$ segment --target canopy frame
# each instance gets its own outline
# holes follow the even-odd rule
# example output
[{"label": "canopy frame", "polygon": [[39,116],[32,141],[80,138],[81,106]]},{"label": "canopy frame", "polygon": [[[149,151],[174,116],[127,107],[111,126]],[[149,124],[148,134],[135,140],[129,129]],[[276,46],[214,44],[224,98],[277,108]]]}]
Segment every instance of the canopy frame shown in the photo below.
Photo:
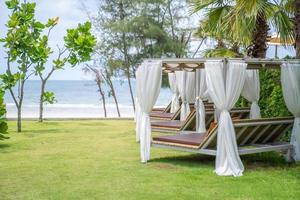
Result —
[{"label": "canopy frame", "polygon": [[162,61],[162,68],[165,73],[169,73],[180,70],[193,71],[196,69],[204,69],[204,63],[211,60],[222,61],[226,63],[230,61],[239,61],[247,63],[247,69],[263,69],[267,68],[272,69],[277,69],[279,70],[282,63],[286,61],[298,63],[300,64],[300,59],[272,59],[250,58],[199,58],[195,59],[183,58],[167,58],[163,59],[145,59],[144,61],[150,62],[159,60]]}]

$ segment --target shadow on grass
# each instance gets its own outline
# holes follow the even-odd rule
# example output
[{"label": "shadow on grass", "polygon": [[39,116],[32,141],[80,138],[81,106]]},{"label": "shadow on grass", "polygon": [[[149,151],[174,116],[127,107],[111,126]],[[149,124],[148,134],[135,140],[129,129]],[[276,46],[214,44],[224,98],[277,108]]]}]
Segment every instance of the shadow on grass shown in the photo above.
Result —
[{"label": "shadow on grass", "polygon": [[215,158],[211,156],[201,155],[189,155],[185,156],[179,156],[165,157],[155,158],[150,160],[149,162],[156,163],[166,163],[176,165],[191,167],[199,167],[199,165],[201,165],[214,166],[214,162]]},{"label": "shadow on grass", "polygon": [[[265,153],[249,155],[241,156],[241,159],[246,169],[250,171],[255,170],[260,168],[265,169],[279,169],[292,168],[296,166],[294,163],[289,163],[285,162],[284,158],[278,154],[274,153],[270,152],[272,153]],[[199,155],[188,155],[186,156],[181,156],[163,157],[151,159],[149,162],[154,163],[161,163],[174,165],[178,165],[187,167],[191,167],[208,166],[213,168],[215,165],[215,157],[213,156]]]},{"label": "shadow on grass", "polygon": [[38,130],[23,130],[22,133],[19,134],[24,134],[25,136],[32,137],[39,136],[37,135],[42,134],[57,133],[62,132],[58,129],[42,129]]},{"label": "shadow on grass", "polygon": [[0,149],[3,149],[8,148],[12,145],[6,144],[0,144]]},{"label": "shadow on grass", "polygon": [[98,121],[97,122],[97,123],[88,122],[80,121],[82,122],[77,122],[77,125],[82,126],[95,127],[102,126],[100,127],[106,126],[110,126],[110,125],[104,122]]},{"label": "shadow on grass", "polygon": [[43,125],[50,126],[48,125],[57,126],[61,124],[61,122],[55,121],[44,121],[42,122],[35,122],[39,125]]}]

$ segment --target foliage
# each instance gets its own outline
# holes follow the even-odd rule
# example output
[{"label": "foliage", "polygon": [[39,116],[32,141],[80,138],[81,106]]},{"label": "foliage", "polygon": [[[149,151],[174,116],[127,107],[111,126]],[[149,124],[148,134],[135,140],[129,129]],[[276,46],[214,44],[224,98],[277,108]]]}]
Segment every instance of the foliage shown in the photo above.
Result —
[{"label": "foliage", "polygon": [[[9,66],[7,66],[7,72],[2,76],[2,80],[6,89],[10,89],[16,85],[19,81],[23,81],[27,79],[29,70],[32,69],[32,66],[40,66],[44,64],[51,51],[47,46],[43,46],[48,37],[43,36],[42,33],[46,26],[34,18],[35,6],[37,5],[34,3],[22,3],[20,4],[18,0],[10,0],[5,2],[7,6],[12,12],[8,21],[6,25],[8,29],[7,32],[6,37],[1,39],[4,44],[4,46],[7,50],[7,61]],[[14,73],[10,67],[10,63],[16,66],[14,71],[18,71]],[[49,29],[53,26],[49,24]]]},{"label": "foliage", "polygon": [[49,91],[45,91],[43,94],[43,102],[51,104],[53,104],[58,101],[56,99],[55,96],[55,94],[54,93]]},{"label": "foliage", "polygon": [[7,124],[5,117],[6,111],[6,107],[4,101],[4,89],[0,89],[0,140],[8,139],[7,135],[6,137],[8,127]]},{"label": "foliage", "polygon": [[[172,0],[144,0],[140,1],[134,0],[116,0],[112,1],[106,0],[100,3],[100,8],[98,16],[92,17],[92,22],[97,33],[101,38],[97,46],[98,53],[95,57],[107,57],[103,62],[103,66],[112,72],[113,76],[122,76],[127,78],[130,88],[130,78],[134,78],[136,68],[141,61],[146,58],[177,57],[183,57],[187,55],[187,50],[191,34],[191,28],[181,26],[186,23],[188,13],[186,1]],[[132,102],[134,106],[134,98],[131,91]]]},{"label": "foliage", "polygon": [[[88,61],[95,45],[96,41],[95,37],[91,33],[91,23],[87,22],[83,24],[79,24],[77,28],[67,30],[67,34],[64,38],[66,45],[64,49],[59,49],[59,53],[57,59],[53,60],[53,66],[49,73],[45,75],[45,65],[48,61],[49,57],[53,52],[48,43],[50,32],[57,24],[59,19],[58,17],[50,19],[45,23],[38,21],[35,16],[35,10],[36,4],[25,1],[22,3],[17,0],[7,0],[6,2],[7,8],[11,10],[11,14],[6,25],[8,29],[7,32],[6,37],[1,39],[7,52],[7,70],[5,74],[1,75],[4,89],[9,90],[18,110],[18,130],[21,131],[21,113],[24,95],[24,88],[26,80],[33,75],[38,75],[42,81],[41,88],[40,102],[53,102],[54,100],[52,93],[45,93],[44,95],[46,81],[48,80],[55,70],[62,69],[67,62],[74,66],[82,62]],[[18,89],[16,93],[11,89],[18,85]]]},{"label": "foliage", "polygon": [[[53,104],[56,100],[53,92],[46,92],[45,90],[46,84],[49,79],[54,72],[55,71],[63,69],[68,62],[73,68],[80,63],[85,62],[90,60],[93,49],[96,43],[96,38],[92,35],[91,30],[91,22],[85,22],[84,24],[80,24],[75,28],[67,30],[67,34],[64,38],[65,45],[62,49],[58,46],[58,54],[57,58],[52,61],[52,67],[50,71],[46,74],[44,65],[37,65],[35,68],[35,73],[40,77],[41,81],[40,104],[40,110],[39,121],[43,122],[43,103],[45,102]],[[52,49],[48,46],[48,37],[49,39],[51,29],[57,24],[59,18],[58,17],[54,19],[49,19],[46,26],[52,25],[52,27],[48,32],[47,36],[44,36],[44,48],[49,48],[52,54]],[[46,57],[44,64],[48,61],[48,57]]]},{"label": "foliage", "polygon": [[268,23],[268,25],[273,27],[277,33],[279,33],[282,41],[286,42],[294,38],[293,22],[291,18],[292,14],[291,10],[288,7],[288,1],[281,1],[278,3],[275,1],[262,0],[254,1],[245,1],[231,0],[227,1],[211,0],[192,0],[192,5],[194,12],[203,11],[205,18],[203,23],[200,23],[200,28],[202,25],[212,38],[220,38],[238,43],[246,47],[252,44],[253,38],[253,34],[256,30],[256,20],[260,17],[265,17]]},{"label": "foliage", "polygon": [[96,38],[92,35],[91,30],[91,24],[90,22],[86,22],[83,24],[79,24],[77,28],[73,29],[69,29],[67,30],[67,34],[64,38],[65,43],[65,47],[67,48],[70,53],[69,55],[68,62],[73,66],[79,63],[85,62],[90,60],[93,49],[96,44]]},{"label": "foliage", "polygon": [[219,57],[228,57],[226,58],[240,57],[240,54],[231,50],[227,48],[217,48],[215,49],[208,49],[204,51],[203,56],[204,57],[208,58]]},{"label": "foliage", "polygon": [[[11,12],[9,19],[6,24],[7,30],[5,37],[0,39],[0,42],[4,43],[4,47],[7,55],[6,57],[7,61],[6,72],[1,77],[3,84],[3,88],[9,91],[17,108],[18,123],[17,128],[20,133],[21,131],[21,126],[22,108],[24,96],[24,89],[26,80],[31,76],[35,74],[35,69],[42,69],[52,50],[45,44],[48,40],[47,36],[43,35],[43,31],[50,30],[55,26],[55,20],[49,20],[46,25],[35,19],[35,10],[36,4],[25,1],[21,3],[17,0],[7,0],[5,2],[7,7]],[[18,90],[14,91],[13,87],[17,86]]]},{"label": "foliage", "polygon": [[259,103],[262,112],[262,116],[265,117],[287,116],[291,115],[287,109],[284,102],[281,85],[280,70],[272,70],[268,69],[270,70],[260,70],[261,92],[260,91],[261,97]]},{"label": "foliage", "polygon": [[[204,17],[200,22],[200,26],[198,30],[197,35],[201,37],[206,37],[214,39],[218,42],[220,40],[230,45],[236,45],[245,50],[248,49],[248,52],[252,50],[255,41],[260,41],[260,43],[264,43],[267,41],[261,41],[256,39],[264,39],[262,35],[254,35],[261,29],[269,30],[269,27],[273,27],[280,36],[282,42],[285,43],[294,38],[294,33],[292,16],[293,12],[288,5],[290,4],[289,1],[280,1],[280,2],[264,0],[250,1],[245,1],[231,0],[227,1],[211,0],[193,0],[191,3],[194,12],[203,11]],[[262,21],[266,20],[266,27],[259,26],[260,18]]]}]

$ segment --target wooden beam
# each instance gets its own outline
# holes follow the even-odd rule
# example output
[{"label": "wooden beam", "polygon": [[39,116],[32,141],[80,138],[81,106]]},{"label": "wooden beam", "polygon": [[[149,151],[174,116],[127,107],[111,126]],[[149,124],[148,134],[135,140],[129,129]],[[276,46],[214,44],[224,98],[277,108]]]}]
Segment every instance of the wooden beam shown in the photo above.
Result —
[{"label": "wooden beam", "polygon": [[276,69],[280,69],[281,64],[286,61],[292,62],[300,64],[300,60],[298,59],[287,60],[285,59],[271,59],[249,58],[200,58],[196,59],[184,58],[165,58],[163,59],[147,59],[144,61],[150,61],[148,62],[161,60],[163,64],[163,70],[168,73],[174,71],[186,69],[193,71],[193,70],[201,68],[204,68],[204,63],[207,61],[219,61],[223,62],[238,61],[244,62],[248,64],[247,68],[250,69],[261,69],[265,68]]}]

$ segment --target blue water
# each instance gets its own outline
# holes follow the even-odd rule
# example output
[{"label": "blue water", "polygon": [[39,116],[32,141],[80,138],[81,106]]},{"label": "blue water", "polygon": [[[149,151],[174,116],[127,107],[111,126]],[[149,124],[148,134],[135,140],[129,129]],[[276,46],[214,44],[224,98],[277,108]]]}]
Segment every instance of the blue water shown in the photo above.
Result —
[{"label": "blue water", "polygon": [[[52,117],[103,117],[103,111],[102,104],[97,87],[94,81],[85,80],[81,81],[53,80],[49,80],[46,86],[46,90],[49,91],[54,92],[56,97],[57,102],[53,105],[46,105],[45,116]],[[40,89],[40,80],[28,80],[25,86],[25,92],[24,103],[23,116],[28,117],[38,117],[38,108]],[[121,115],[128,117],[129,116],[133,116],[132,104],[127,81],[114,80],[113,81],[121,112]],[[171,99],[171,91],[167,88],[162,88],[155,106],[163,106],[168,104]],[[103,84],[106,95],[106,101],[110,117],[116,117],[116,112],[115,105],[112,97],[108,93],[108,88]],[[5,96],[5,100],[7,105],[9,117],[15,117],[15,108],[13,101],[8,91]],[[133,89],[135,92],[135,80],[132,80]]]}]

